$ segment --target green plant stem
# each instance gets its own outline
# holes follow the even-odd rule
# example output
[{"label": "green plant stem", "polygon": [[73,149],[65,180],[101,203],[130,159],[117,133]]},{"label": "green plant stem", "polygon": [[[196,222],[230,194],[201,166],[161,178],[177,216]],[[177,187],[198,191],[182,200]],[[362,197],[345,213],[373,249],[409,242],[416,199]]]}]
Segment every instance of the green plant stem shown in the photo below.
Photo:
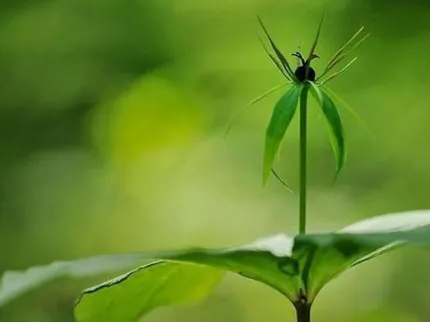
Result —
[{"label": "green plant stem", "polygon": [[295,302],[294,304],[296,311],[297,322],[310,322],[311,320],[310,315],[311,317],[311,306],[309,303],[305,302],[297,301],[299,302]]},{"label": "green plant stem", "polygon": [[299,201],[299,234],[306,234],[306,213],[307,173],[307,98],[309,89],[309,85],[305,84],[300,97],[300,162],[300,178]]}]

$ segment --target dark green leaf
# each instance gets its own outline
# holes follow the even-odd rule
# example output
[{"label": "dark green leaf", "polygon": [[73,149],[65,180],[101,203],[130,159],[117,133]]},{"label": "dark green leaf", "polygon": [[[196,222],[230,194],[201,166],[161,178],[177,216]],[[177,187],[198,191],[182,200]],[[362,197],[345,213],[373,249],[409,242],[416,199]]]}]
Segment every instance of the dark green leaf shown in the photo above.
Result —
[{"label": "dark green leaf", "polygon": [[292,70],[288,61],[278,48],[271,37],[263,23],[261,18],[259,16],[258,18],[259,22],[274,51],[278,58],[288,75],[290,79],[290,80],[294,80],[295,76],[293,70]]},{"label": "dark green leaf", "polygon": [[272,62],[274,63],[277,68],[281,73],[288,81],[292,81],[291,74],[288,72],[286,70],[283,66],[282,63],[277,60],[272,53],[268,50],[263,41],[260,36],[259,38],[260,42],[262,45],[264,50],[269,57]]},{"label": "dark green leaf", "polygon": [[311,82],[311,91],[315,94],[320,105],[323,113],[326,119],[329,126],[330,132],[330,139],[333,149],[336,161],[336,170],[337,176],[342,169],[344,165],[346,157],[346,148],[345,144],[344,131],[341,119],[338,113],[337,108],[335,104],[328,94],[322,89],[321,89]]},{"label": "dark green leaf", "polygon": [[277,153],[281,142],[290,123],[296,111],[300,94],[303,87],[302,85],[295,85],[287,91],[275,106],[271,119],[266,131],[265,147],[263,169],[263,182],[265,183],[269,176]]}]

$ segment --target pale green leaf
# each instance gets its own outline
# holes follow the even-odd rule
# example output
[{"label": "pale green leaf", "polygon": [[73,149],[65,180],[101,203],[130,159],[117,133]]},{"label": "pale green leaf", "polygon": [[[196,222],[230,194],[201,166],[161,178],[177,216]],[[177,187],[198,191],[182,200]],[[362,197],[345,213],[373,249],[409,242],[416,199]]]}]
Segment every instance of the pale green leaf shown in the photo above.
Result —
[{"label": "pale green leaf", "polygon": [[[203,298],[222,277],[222,271],[233,272],[268,285],[293,301],[300,296],[306,296],[308,301],[313,301],[323,286],[346,270],[383,253],[403,245],[430,246],[430,209],[382,216],[362,221],[337,232],[306,235],[301,235],[291,238],[283,234],[261,239],[249,245],[219,249],[195,249],[171,252],[131,254],[103,256],[75,261],[55,263],[21,272],[6,273],[0,283],[0,297],[2,306],[17,296],[39,285],[61,277],[72,277],[76,278],[125,269],[130,266],[139,267],[126,274],[85,291],[76,305],[75,314],[78,322],[83,321],[135,321],[136,317],[161,306],[187,304]],[[142,262],[156,257],[164,260],[142,267]]]},{"label": "pale green leaf", "polygon": [[328,94],[329,94],[332,99],[337,102],[337,104],[345,108],[363,127],[374,142],[375,142],[375,140],[374,136],[369,128],[364,121],[356,111],[346,103],[343,99],[327,86],[319,86]]},{"label": "pale green leaf", "polygon": [[364,27],[361,27],[339,50],[332,56],[323,72],[321,74],[318,79],[322,78],[323,77],[332,69],[345,58],[347,54],[351,51],[355,49],[366,39],[371,35],[369,34],[366,35],[356,43],[353,46],[353,43],[358,37],[362,32],[364,29]]},{"label": "pale green leaf", "polygon": [[264,158],[263,169],[263,182],[266,182],[270,174],[276,155],[278,152],[280,144],[290,123],[296,111],[301,91],[303,87],[302,85],[296,85],[289,89],[282,97],[275,106],[271,119],[266,131]]},{"label": "pale green leaf", "polygon": [[206,297],[223,276],[223,271],[206,266],[191,264],[161,261],[149,264],[138,268],[114,279],[88,289],[83,292],[76,305],[74,315],[77,322],[134,322],[147,313],[159,307],[192,304]]},{"label": "pale green leaf", "polygon": [[0,280],[0,307],[21,295],[55,279],[68,278],[76,279],[90,277],[112,272],[116,272],[132,268],[142,264],[149,259],[146,254],[130,254],[126,255],[102,255],[86,259],[70,261],[57,261],[45,266],[34,266],[25,271],[6,271]]},{"label": "pale green leaf", "polygon": [[248,111],[249,107],[250,107],[262,100],[271,94],[280,89],[291,84],[291,82],[286,82],[273,87],[250,101],[246,106],[242,108],[232,120],[226,131],[225,135],[227,135],[230,131],[235,122],[247,111]]},{"label": "pale green leaf", "polygon": [[330,75],[323,79],[321,79],[320,84],[323,85],[332,80],[338,76],[346,71],[358,58],[356,57],[354,57],[350,62],[341,69],[338,71]]},{"label": "pale green leaf", "polygon": [[292,299],[298,291],[299,279],[297,262],[290,258],[293,242],[292,238],[281,235],[261,240],[249,245],[216,250],[198,249],[171,252],[131,254],[104,256],[68,262],[61,262],[33,268],[23,272],[10,272],[5,274],[1,281],[0,288],[1,305],[5,304],[19,295],[39,285],[61,277],[80,278],[132,266],[137,266],[148,259],[161,258],[167,260],[137,268],[112,280],[84,291],[75,308],[77,322],[103,321],[118,322],[136,321],[137,317],[161,306],[191,303],[207,295],[222,276],[222,271],[230,271],[267,284]]}]

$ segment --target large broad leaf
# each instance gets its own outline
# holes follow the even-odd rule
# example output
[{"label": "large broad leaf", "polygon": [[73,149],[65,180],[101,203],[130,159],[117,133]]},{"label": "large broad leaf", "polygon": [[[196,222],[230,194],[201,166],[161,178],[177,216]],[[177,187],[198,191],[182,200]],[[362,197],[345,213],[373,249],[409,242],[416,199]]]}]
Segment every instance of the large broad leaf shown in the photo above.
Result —
[{"label": "large broad leaf", "polygon": [[0,307],[17,297],[44,284],[53,280],[66,277],[76,279],[95,276],[111,272],[116,272],[134,267],[143,264],[145,260],[147,261],[146,255],[138,254],[130,254],[128,255],[102,255],[86,259],[70,261],[62,261],[54,262],[46,266],[38,266],[32,267],[23,272],[17,271],[8,271],[4,273],[0,281]]},{"label": "large broad leaf", "polygon": [[[229,271],[262,282],[283,294],[292,301],[304,295],[310,303],[324,285],[347,269],[397,247],[408,244],[430,246],[430,210],[389,215],[368,219],[348,227],[338,232],[296,236],[292,238],[282,235],[265,238],[246,246],[213,250],[201,249],[164,253],[147,253],[104,256],[76,261],[56,263],[22,272],[6,273],[1,281],[0,290],[0,304],[4,304],[26,291],[48,281],[61,277],[81,277],[132,266],[139,267],[130,272],[110,281],[84,291],[75,308],[76,321],[135,321],[137,317],[161,306],[190,303],[203,297],[209,292],[222,276],[222,271]],[[149,258],[161,258],[163,261],[144,266],[140,264]]]},{"label": "large broad leaf", "polygon": [[332,145],[335,157],[336,163],[336,174],[338,174],[342,169],[345,163],[346,155],[346,151],[345,138],[343,126],[340,116],[338,112],[335,104],[331,98],[324,90],[317,87],[314,83],[310,82],[311,86],[311,90],[318,101],[320,105],[329,127],[330,131],[330,141]]},{"label": "large broad leaf", "polygon": [[269,176],[277,153],[281,142],[289,125],[296,111],[301,91],[304,87],[301,85],[295,85],[289,89],[278,102],[275,107],[269,124],[266,131],[263,171],[263,182],[266,182]]},{"label": "large broad leaf", "polygon": [[385,215],[364,220],[349,226],[337,232],[331,233],[297,236],[294,241],[298,248],[304,248],[308,252],[313,252],[312,265],[308,272],[309,280],[307,287],[308,296],[312,300],[324,285],[344,271],[348,269],[389,251],[405,245],[418,246],[430,246],[430,210],[418,210],[408,212]]},{"label": "large broad leaf", "polygon": [[[289,298],[294,298],[299,288],[299,277],[298,264],[292,257],[293,238],[281,235],[257,241],[249,245],[219,249],[192,249],[180,251],[99,256],[92,258],[66,262],[58,262],[45,266],[35,267],[23,272],[6,272],[0,283],[0,306],[4,305],[18,296],[40,285],[52,280],[66,277],[81,278],[111,271],[115,272],[138,266],[138,268],[100,285],[84,291],[75,309],[76,321],[134,321],[135,317],[164,305],[189,303],[206,295],[222,276],[222,272],[229,271],[264,283],[274,288]],[[142,264],[153,259],[163,259],[164,261],[142,266]]]},{"label": "large broad leaf", "polygon": [[94,322],[107,321],[130,322],[137,321],[143,315],[160,306],[180,305],[193,303],[203,298],[208,294],[224,275],[222,271],[206,266],[161,261],[142,266],[119,277],[84,291],[79,300],[74,312],[76,321]]}]

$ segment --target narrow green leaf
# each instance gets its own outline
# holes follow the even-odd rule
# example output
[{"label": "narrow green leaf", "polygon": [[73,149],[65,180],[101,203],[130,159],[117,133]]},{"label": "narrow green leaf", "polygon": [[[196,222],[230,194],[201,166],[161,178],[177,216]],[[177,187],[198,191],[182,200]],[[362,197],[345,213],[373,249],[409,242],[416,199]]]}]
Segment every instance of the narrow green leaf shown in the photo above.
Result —
[{"label": "narrow green leaf", "polygon": [[307,61],[310,61],[312,57],[315,52],[316,47],[317,47],[320,36],[323,23],[324,19],[324,14],[321,18],[321,19],[318,26],[317,32],[315,37],[314,42],[310,50],[310,52],[308,56]]},{"label": "narrow green leaf", "polygon": [[308,81],[308,82],[310,85],[310,87],[312,95],[317,102],[321,105],[322,105],[323,101],[323,97],[321,91],[317,85],[313,82],[312,81]]},{"label": "narrow green leaf", "polygon": [[321,79],[320,84],[323,85],[329,81],[333,79],[341,74],[347,70],[347,69],[359,58],[355,57],[346,65],[343,68],[336,72],[328,76],[324,79]]},{"label": "narrow green leaf", "polygon": [[343,53],[337,57],[334,61],[327,65],[326,69],[321,74],[318,78],[319,79],[323,78],[327,73],[335,67],[341,62],[343,61],[346,56],[347,55]]},{"label": "narrow green leaf", "polygon": [[368,33],[365,35],[349,49],[347,52],[348,53],[358,48],[367,38],[371,36],[371,33]]},{"label": "narrow green leaf", "polygon": [[364,29],[364,27],[362,27],[334,54],[327,64],[323,72],[318,76],[317,81],[321,79],[330,71],[342,61],[343,61],[347,54],[359,47],[370,35],[370,33],[369,33],[364,36],[354,44],[353,43],[358,37]]},{"label": "narrow green leaf", "polygon": [[[332,64],[337,60],[339,56],[343,55],[347,50],[349,45],[361,34],[364,29],[364,27],[361,27],[343,46],[333,55],[327,64],[327,67],[328,69],[332,68]],[[368,36],[364,37],[367,38],[367,37]]]},{"label": "narrow green leaf", "polygon": [[293,192],[288,186],[285,181],[286,180],[283,180],[279,174],[272,168],[271,171],[274,176],[288,192],[293,193]]},{"label": "narrow green leaf", "polygon": [[303,87],[302,85],[295,85],[287,91],[275,106],[271,119],[266,131],[265,147],[263,167],[263,182],[266,182],[270,174],[276,155],[278,152],[280,144],[291,121],[296,111],[300,94]]},{"label": "narrow green leaf", "polygon": [[267,48],[264,43],[260,36],[257,35],[262,46],[264,50],[274,64],[281,73],[288,81],[292,81],[292,79],[290,73],[287,72],[283,66],[274,56]]},{"label": "narrow green leaf", "polygon": [[336,101],[339,105],[344,107],[361,125],[365,130],[371,138],[374,143],[375,139],[373,134],[365,122],[356,111],[343,100],[343,99],[327,86],[321,86],[326,93],[330,95],[332,99]]},{"label": "narrow green leaf", "polygon": [[74,312],[75,320],[79,322],[98,322],[102,321],[117,322],[133,322],[138,321],[140,317],[159,307],[166,306],[175,306],[192,304],[206,297],[223,277],[224,272],[207,266],[161,261],[142,266],[119,277],[96,286],[85,290],[77,302]]},{"label": "narrow green leaf", "polygon": [[287,82],[278,85],[268,90],[262,94],[250,101],[246,106],[241,109],[237,115],[233,118],[228,127],[225,134],[226,136],[230,131],[231,129],[238,119],[242,116],[244,112],[246,112],[249,107],[257,103],[271,94],[280,89],[291,84],[291,82]]},{"label": "narrow green leaf", "polygon": [[330,139],[334,153],[336,162],[336,177],[342,169],[344,165],[346,158],[346,148],[345,144],[344,131],[341,119],[338,113],[337,108],[335,104],[328,94],[314,84],[315,83],[310,82],[312,91],[316,96],[325,117],[329,126],[330,132]]},{"label": "narrow green leaf", "polygon": [[288,61],[278,48],[271,37],[268,31],[263,23],[262,19],[258,16],[258,19],[261,26],[272,47],[285,70],[290,77],[291,80],[295,80],[295,76],[293,70],[292,70]]}]

